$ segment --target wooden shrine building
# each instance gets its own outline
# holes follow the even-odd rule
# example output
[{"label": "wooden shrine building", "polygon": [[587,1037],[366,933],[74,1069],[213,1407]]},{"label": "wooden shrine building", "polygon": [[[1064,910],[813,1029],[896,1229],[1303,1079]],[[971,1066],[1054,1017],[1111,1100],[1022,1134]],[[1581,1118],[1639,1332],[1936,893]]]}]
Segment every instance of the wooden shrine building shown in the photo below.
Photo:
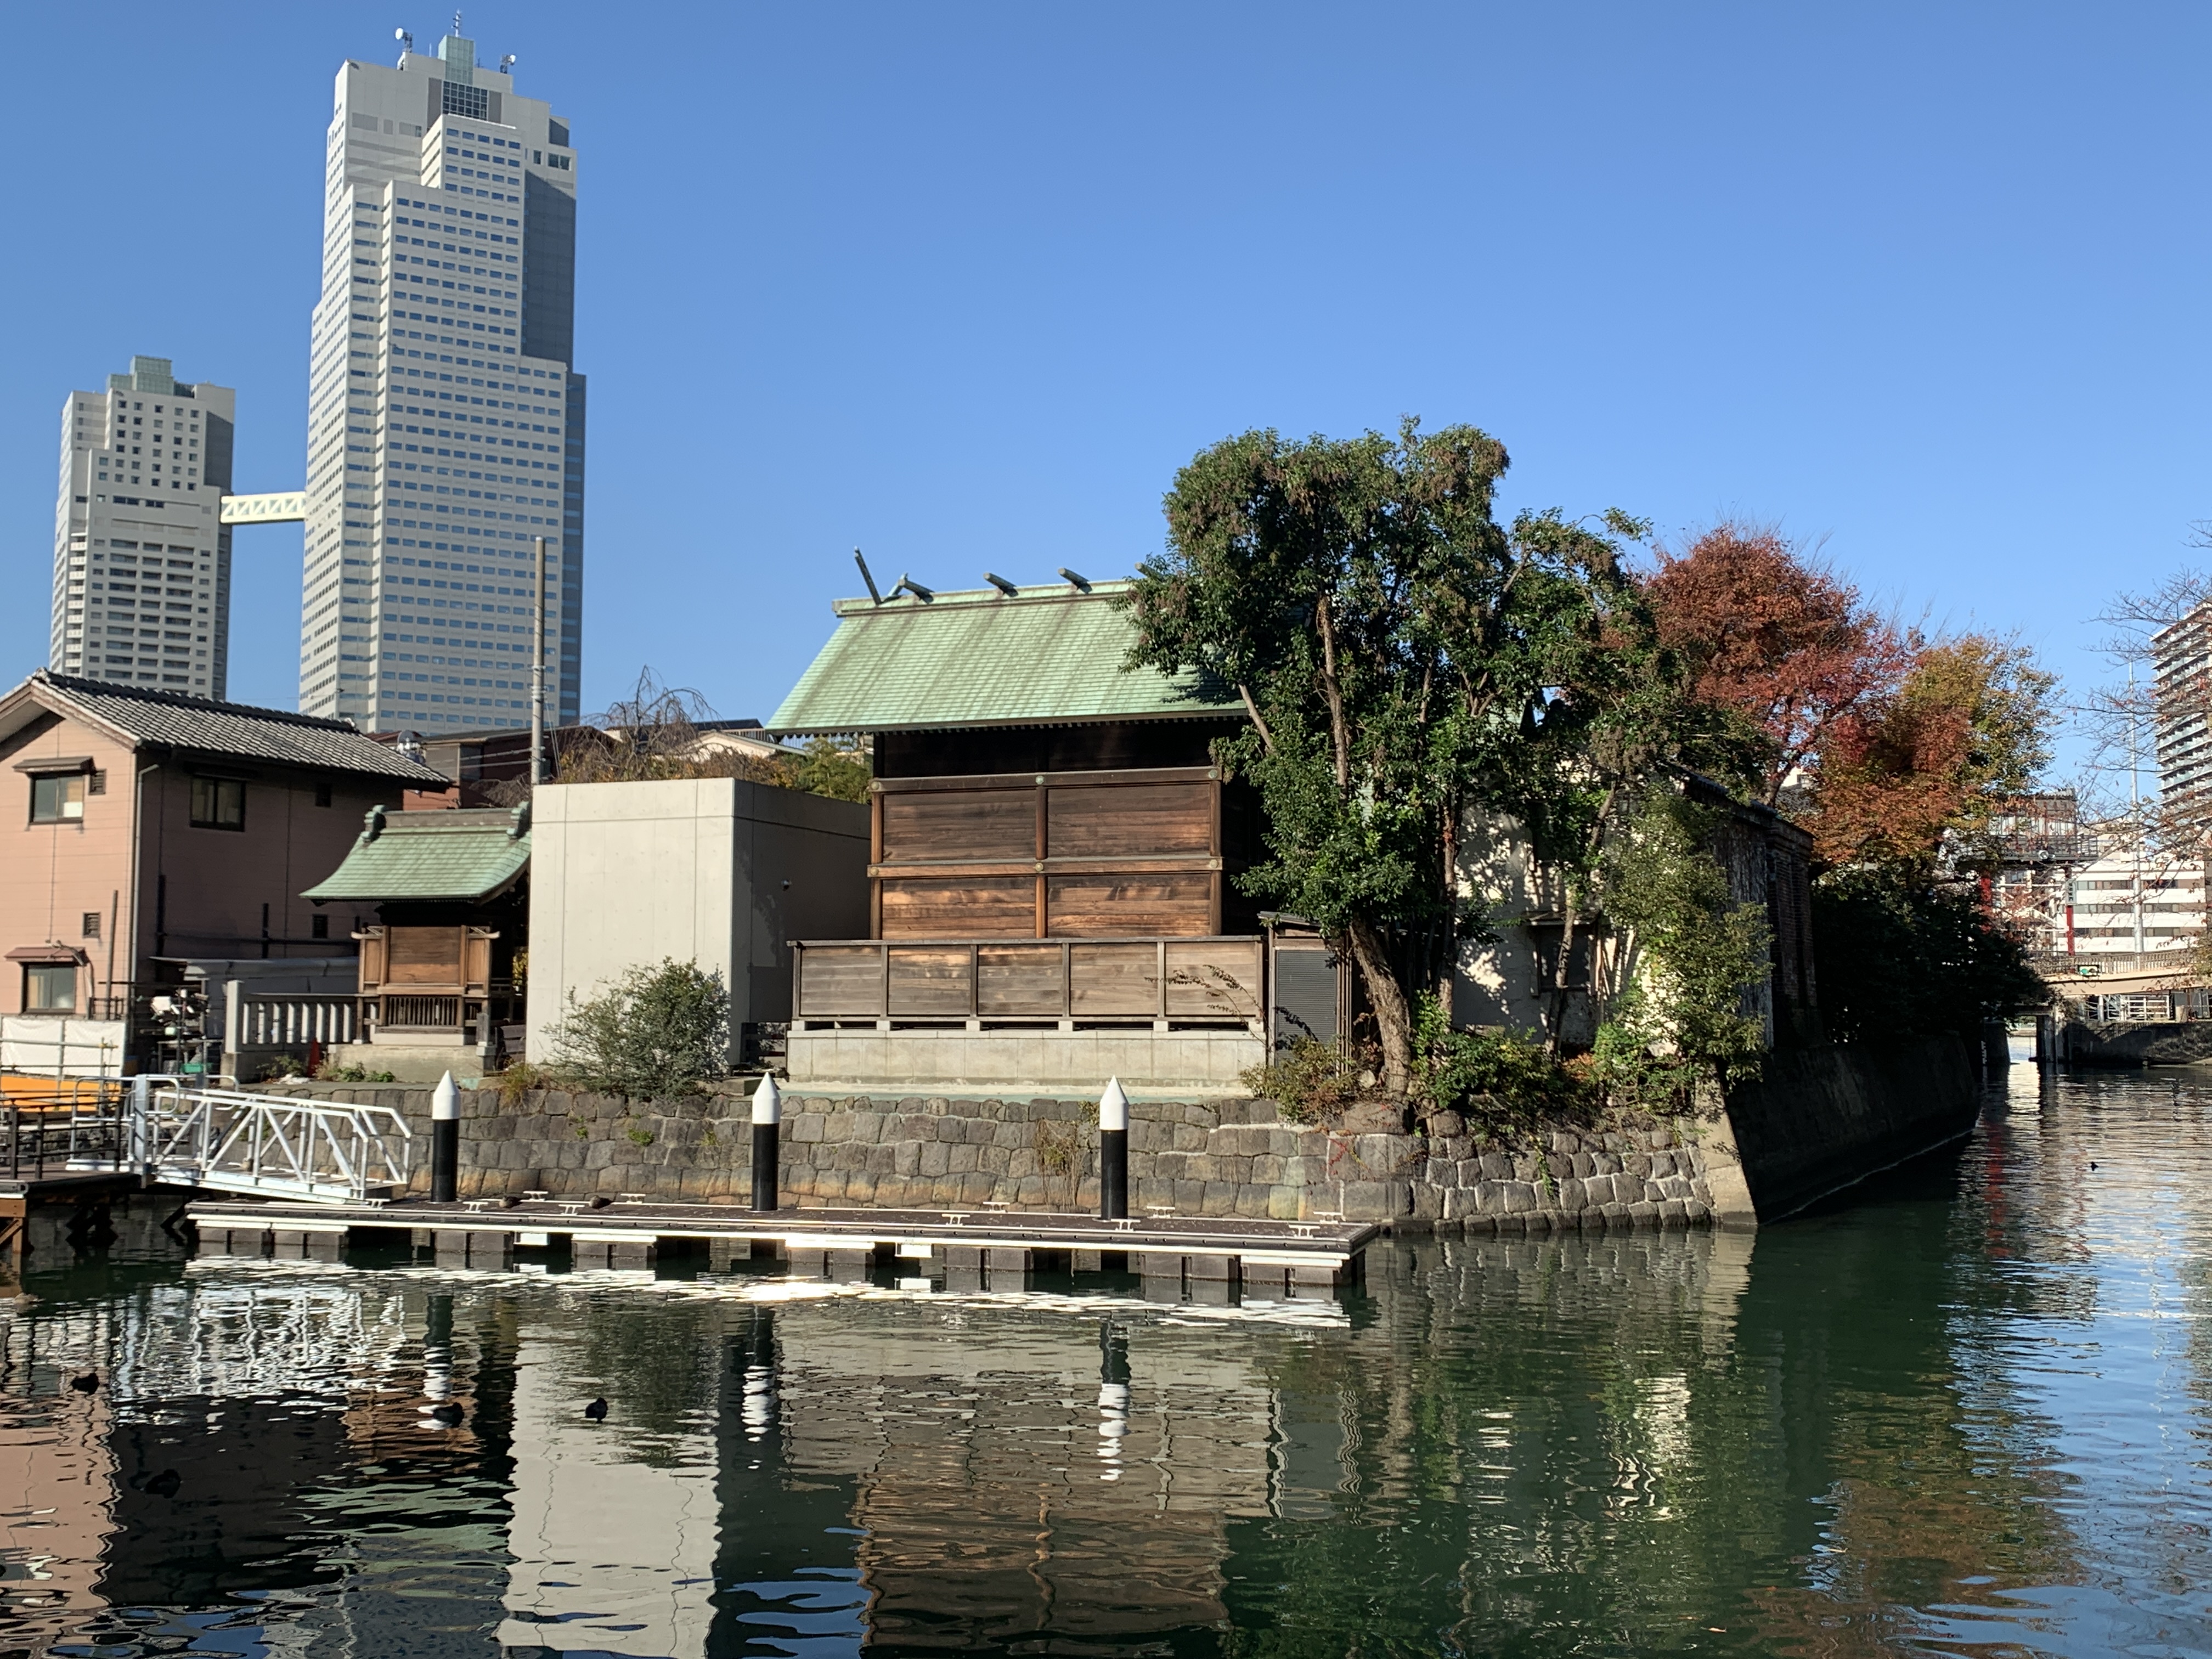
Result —
[{"label": "wooden shrine building", "polygon": [[530,854],[529,806],[368,813],[362,834],[335,872],[302,895],[318,906],[340,901],[374,908],[376,921],[359,927],[361,1024],[368,1044],[413,1048],[485,1048],[496,1042],[498,1029],[520,1018],[514,964],[526,934],[527,898],[525,884]]},{"label": "wooden shrine building", "polygon": [[768,726],[780,736],[866,734],[873,740],[868,940],[798,940],[789,1073],[801,1085],[1097,1088],[1111,1074],[1133,1087],[1235,1091],[1238,1073],[1266,1054],[1267,945],[1255,907],[1232,879],[1257,853],[1257,801],[1214,765],[1209,746],[1245,718],[1233,692],[1198,678],[1123,668],[1133,627],[1115,600],[1128,583],[1071,584],[839,601],[837,630]]}]

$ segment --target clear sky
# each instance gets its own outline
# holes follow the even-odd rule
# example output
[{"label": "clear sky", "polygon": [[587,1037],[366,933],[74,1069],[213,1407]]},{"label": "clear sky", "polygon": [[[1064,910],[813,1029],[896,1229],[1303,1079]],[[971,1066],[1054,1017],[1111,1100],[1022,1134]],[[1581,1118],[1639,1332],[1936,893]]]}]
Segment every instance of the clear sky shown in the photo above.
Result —
[{"label": "clear sky", "polygon": [[[829,632],[830,599],[859,591],[849,550],[932,586],[1122,574],[1161,543],[1158,501],[1176,466],[1205,443],[1255,425],[1340,435],[1415,415],[1487,428],[1514,455],[1508,506],[1624,507],[1678,536],[1727,513],[1778,522],[1906,615],[2017,631],[2069,677],[2084,677],[2104,596],[2185,563],[2191,521],[2207,517],[2205,81],[2212,13],[2185,7],[1158,3],[471,6],[465,31],[574,123],[581,198],[577,365],[592,378],[584,702],[600,708],[647,665],[730,715],[768,714]],[[357,4],[112,3],[10,10],[10,131],[0,337],[0,673],[11,680],[44,661],[61,400],[143,352],[240,391],[239,489],[299,487],[310,310],[316,293],[323,133],[339,60],[387,58],[400,24],[428,50],[447,15]],[[231,695],[288,707],[296,695],[297,532],[264,528],[238,536]]]}]

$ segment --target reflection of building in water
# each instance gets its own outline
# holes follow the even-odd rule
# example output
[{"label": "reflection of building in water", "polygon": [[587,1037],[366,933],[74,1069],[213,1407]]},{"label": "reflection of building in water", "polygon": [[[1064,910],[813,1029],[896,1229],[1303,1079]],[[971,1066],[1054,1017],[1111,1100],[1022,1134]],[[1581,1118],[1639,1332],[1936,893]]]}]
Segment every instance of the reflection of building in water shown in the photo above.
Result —
[{"label": "reflection of building in water", "polygon": [[1048,1636],[1073,1638],[1140,1636],[1219,1623],[1226,1522],[1266,1516],[1281,1472],[1270,1468],[1274,1413],[1270,1391],[1247,1360],[1217,1358],[1197,1333],[1153,1328],[1133,1346],[1065,1314],[1030,1322],[1009,1311],[987,1330],[923,1309],[863,1320],[834,1305],[779,1316],[783,1449],[792,1476],[842,1476],[855,1483],[856,1565],[872,1600],[867,1619],[872,1642],[954,1648]]},{"label": "reflection of building in water", "polygon": [[10,1341],[0,1379],[0,1602],[4,1604],[0,1641],[9,1646],[38,1635],[58,1638],[102,1605],[95,1583],[99,1559],[115,1523],[110,1505],[116,1480],[113,1454],[106,1441],[110,1405],[103,1397],[69,1390],[58,1376],[48,1376],[36,1388]]},{"label": "reflection of building in water", "polygon": [[714,1615],[719,1531],[716,1441],[708,1425],[688,1433],[660,1433],[641,1446],[614,1423],[594,1423],[581,1416],[585,1401],[563,1360],[571,1343],[551,1336],[524,1339],[518,1358],[510,1522],[506,1540],[512,1561],[499,1641],[506,1647],[653,1656],[703,1655]]},{"label": "reflection of building in water", "polygon": [[[75,1529],[94,1541],[65,1559],[88,1586],[69,1609],[69,1638],[82,1644],[106,1608],[215,1608],[236,1642],[270,1652],[478,1654],[497,1606],[492,1563],[481,1559],[500,1540],[489,1510],[504,1516],[502,1476],[513,1364],[503,1359],[497,1321],[453,1340],[452,1297],[375,1288],[371,1284],[249,1269],[153,1286],[110,1302],[36,1312],[0,1326],[0,1395],[100,1415],[95,1436],[47,1430],[24,1458],[71,1456],[95,1475],[71,1492]],[[451,1364],[442,1396],[464,1405],[464,1425],[451,1429],[426,1416],[434,1395],[416,1346],[443,1303]],[[14,1486],[5,1431],[0,1428],[0,1510]],[[101,1377],[92,1396],[67,1390],[64,1376],[91,1369]]]}]

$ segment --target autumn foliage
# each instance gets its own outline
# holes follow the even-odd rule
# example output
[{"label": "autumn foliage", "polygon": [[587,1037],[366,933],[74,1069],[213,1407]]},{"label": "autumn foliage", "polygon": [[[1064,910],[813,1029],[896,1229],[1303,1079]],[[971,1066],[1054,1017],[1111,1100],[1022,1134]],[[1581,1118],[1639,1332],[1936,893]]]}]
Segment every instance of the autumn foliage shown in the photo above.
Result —
[{"label": "autumn foliage", "polygon": [[1954,862],[1974,862],[1984,824],[2003,798],[2025,791],[2048,756],[2044,738],[2055,681],[2036,669],[2025,647],[1972,633],[1930,640],[1880,615],[1857,592],[1771,529],[1723,522],[1678,553],[1665,552],[1647,586],[1664,641],[1683,654],[1692,677],[1692,696],[1744,721],[1753,730],[1763,760],[1753,787],[1760,799],[1790,813],[1814,836],[1816,858],[1829,867],[1879,865],[1930,867],[1947,848]]}]

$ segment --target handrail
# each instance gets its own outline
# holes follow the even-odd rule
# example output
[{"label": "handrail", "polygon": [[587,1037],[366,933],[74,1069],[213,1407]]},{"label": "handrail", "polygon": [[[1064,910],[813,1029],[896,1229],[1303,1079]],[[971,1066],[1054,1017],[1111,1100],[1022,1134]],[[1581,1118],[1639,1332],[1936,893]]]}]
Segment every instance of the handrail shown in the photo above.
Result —
[{"label": "handrail", "polygon": [[333,1203],[355,1203],[404,1191],[412,1176],[412,1133],[395,1108],[285,1097],[191,1086],[178,1077],[132,1078],[129,1094],[97,1115],[70,1115],[68,1169],[128,1171],[165,1183]]}]

